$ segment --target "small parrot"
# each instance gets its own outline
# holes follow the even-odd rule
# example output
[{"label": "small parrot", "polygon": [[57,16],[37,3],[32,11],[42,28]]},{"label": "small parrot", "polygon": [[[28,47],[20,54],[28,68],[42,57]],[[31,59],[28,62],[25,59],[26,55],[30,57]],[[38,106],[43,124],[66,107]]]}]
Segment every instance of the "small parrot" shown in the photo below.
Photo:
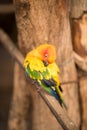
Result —
[{"label": "small parrot", "polygon": [[43,44],[39,46],[33,50],[28,53],[25,58],[24,63],[24,67],[26,72],[29,77],[37,81],[40,86],[49,94],[53,96],[57,99],[61,106],[64,106],[66,109],[66,105],[64,100],[62,96],[62,91],[64,90],[62,90],[59,78],[59,69],[55,61],[56,59],[56,50],[54,46],[50,44],[46,44],[48,43],[44,44]]}]

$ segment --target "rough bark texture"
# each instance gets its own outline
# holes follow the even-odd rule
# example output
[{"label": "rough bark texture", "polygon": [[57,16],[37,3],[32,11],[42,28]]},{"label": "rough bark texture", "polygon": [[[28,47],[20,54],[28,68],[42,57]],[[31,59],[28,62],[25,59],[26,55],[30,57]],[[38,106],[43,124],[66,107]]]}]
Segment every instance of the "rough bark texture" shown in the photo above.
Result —
[{"label": "rough bark texture", "polygon": [[76,53],[82,57],[83,59],[87,60],[87,43],[86,45],[87,41],[87,13],[85,13],[80,17],[82,18],[77,19],[73,19],[72,24],[72,33],[73,47]]},{"label": "rough bark texture", "polygon": [[[68,6],[70,6],[67,2],[68,0],[38,0],[15,0],[16,13],[16,17],[18,30],[19,46],[21,50],[24,55],[33,48],[39,45],[40,44],[48,42],[56,46],[58,58],[57,57],[57,62],[60,66],[60,74],[61,82],[77,80],[76,72],[72,54],[71,35],[69,21],[68,10]],[[21,129],[27,130],[26,114],[27,115],[31,118],[31,120],[30,125],[32,121],[32,130],[43,130],[47,129],[54,130],[52,129],[58,130],[56,129],[63,130],[52,115],[48,108],[44,103],[40,97],[34,90],[32,92],[32,87],[29,83],[27,84],[25,80],[24,73],[22,73],[20,67],[16,66],[15,76],[14,79],[15,79],[14,94],[13,100],[14,106],[12,109],[13,114],[10,115],[18,114],[17,115],[12,117],[12,116],[10,124],[11,128],[10,130],[14,129],[17,130],[23,130]],[[79,128],[80,122],[79,101],[78,103],[78,87],[76,83],[72,83],[74,84],[70,84],[62,86],[64,91],[64,97],[66,102],[68,106],[68,114],[70,117],[75,123],[78,128]],[[30,107],[32,110],[33,115],[29,114],[28,113]],[[32,95],[31,100],[28,99],[26,95],[30,95],[31,94]],[[32,102],[33,106],[30,105],[30,102]],[[73,104],[74,106],[74,111],[73,108]],[[18,73],[16,72],[18,69]],[[20,79],[19,81],[19,77],[21,77]],[[26,109],[24,109],[25,107],[26,105]],[[16,120],[15,122],[16,119],[17,118],[17,122]],[[23,113],[24,110],[24,115]],[[15,123],[15,128],[14,126]]]},{"label": "rough bark texture", "polygon": [[86,130],[87,128],[87,85],[86,87],[87,81],[87,76],[83,77],[80,81],[80,89],[81,101],[81,106],[82,104],[81,108],[82,112],[82,117],[81,130]]},{"label": "rough bark texture", "polygon": [[73,18],[77,18],[82,17],[80,16],[84,13],[83,12],[87,11],[87,1],[86,0],[82,1],[84,0],[76,0],[78,1],[74,0],[71,0],[71,7],[70,14],[72,15],[69,15]]},{"label": "rough bark texture", "polygon": [[[73,0],[72,1],[71,16],[71,17],[75,19],[72,20],[72,24],[71,24],[73,28],[72,29],[73,34],[72,32],[73,45],[74,49],[76,52],[77,53],[82,57],[80,58],[84,58],[83,59],[82,63],[85,60],[84,64],[82,65],[85,65],[85,63],[87,60],[87,2],[86,0],[82,1],[84,0],[77,0],[79,1]],[[84,71],[78,70],[78,75],[83,75],[83,76],[79,81],[79,85],[80,99],[81,115],[81,130],[86,130],[87,128],[87,115],[86,117],[87,113],[87,74],[86,74],[87,72],[86,69],[83,69],[83,68],[83,66],[80,66],[80,69],[82,69],[84,70]],[[85,71],[86,71],[86,73],[84,72]],[[81,63],[81,60],[80,61]],[[85,78],[84,76],[85,75]]]},{"label": "rough bark texture", "polygon": [[[83,57],[82,63],[85,63],[80,65],[80,67],[78,63],[77,65],[81,68],[79,69],[81,69],[87,72],[87,71],[86,68],[87,70],[86,64],[87,66],[87,51],[86,47],[87,49],[87,43],[86,45],[87,41],[87,37],[86,35],[87,33],[84,31],[87,29],[87,25],[86,25],[87,23],[83,23],[85,22],[81,23],[82,24],[84,25],[80,27],[82,27],[81,29],[79,26],[81,21],[82,20],[77,20],[73,21],[74,26],[73,30],[74,28],[73,32],[74,36],[73,34],[73,45],[75,51],[77,51],[75,52],[79,54],[82,59]],[[82,130],[86,130],[87,126],[87,115],[86,117],[87,111],[87,104],[86,99],[87,101],[87,95],[86,97],[87,93],[87,86],[86,88],[87,81],[87,73],[84,78],[80,79],[79,80],[80,97],[81,101],[80,99],[81,114],[82,115],[81,118],[82,116],[81,122],[81,126]],[[80,76],[82,74],[84,76],[85,73],[81,71],[78,71],[78,75],[80,72]],[[80,60],[79,60],[80,62],[82,61]],[[84,28],[85,25],[85,30]],[[80,28],[77,28],[78,27]]]}]

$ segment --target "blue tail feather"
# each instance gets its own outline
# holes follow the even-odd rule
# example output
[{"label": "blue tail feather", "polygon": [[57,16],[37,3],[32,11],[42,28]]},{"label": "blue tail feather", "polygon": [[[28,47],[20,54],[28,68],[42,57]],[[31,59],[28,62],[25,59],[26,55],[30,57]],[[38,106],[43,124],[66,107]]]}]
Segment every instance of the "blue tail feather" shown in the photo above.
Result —
[{"label": "blue tail feather", "polygon": [[61,105],[62,105],[62,101],[59,95],[51,88],[51,95],[55,97],[57,99],[60,104]]}]

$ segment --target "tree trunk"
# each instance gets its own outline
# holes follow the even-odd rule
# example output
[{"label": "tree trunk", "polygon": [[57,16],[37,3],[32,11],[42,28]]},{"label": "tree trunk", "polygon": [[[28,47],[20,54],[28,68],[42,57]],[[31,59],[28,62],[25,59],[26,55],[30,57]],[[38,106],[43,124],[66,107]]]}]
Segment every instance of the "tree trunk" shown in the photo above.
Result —
[{"label": "tree trunk", "polygon": [[[72,33],[73,45],[74,49],[78,55],[79,55],[83,58],[86,63],[87,59],[87,2],[86,0],[82,1],[84,0],[77,0],[79,1],[73,0],[72,1],[71,16],[73,18],[72,22],[71,26],[72,24]],[[85,72],[84,71],[86,71],[86,74],[87,72],[86,70],[82,71],[81,70],[79,70],[83,68],[80,68],[78,71],[78,75],[82,76],[83,77],[79,80],[79,84],[80,100],[81,116],[81,130],[86,130],[87,128],[87,115],[86,117],[87,113],[87,86],[86,88],[87,80],[87,74],[85,76]]]},{"label": "tree trunk", "polygon": [[[77,79],[76,71],[74,63],[72,50],[70,26],[69,21],[69,10],[70,6],[68,2],[68,0],[43,0],[45,1],[39,0],[15,0],[16,14],[16,18],[18,30],[18,37],[19,45],[20,49],[24,55],[29,51],[34,48],[40,44],[45,43],[50,43],[56,46],[57,52],[57,62],[60,68],[60,74],[61,82],[70,81],[76,81]],[[52,129],[58,130],[56,129],[62,130],[62,128],[57,122],[46,105],[42,100],[40,96],[35,91],[32,87],[33,87],[30,83],[26,83],[26,81],[23,73],[18,65],[16,67],[14,81],[15,84],[14,88],[13,103],[11,117],[12,117],[9,124],[11,125],[10,130],[14,129],[17,130],[23,130],[21,129],[27,130],[28,127],[33,130],[43,130],[47,129],[54,130]],[[63,95],[67,104],[68,108],[67,112],[69,116],[74,122],[78,128],[79,130],[80,120],[79,104],[78,99],[78,85],[75,83],[71,84],[69,84],[62,86],[62,87],[64,91],[64,95]],[[31,108],[33,113],[29,114],[28,113],[28,111],[29,113]],[[27,125],[27,122],[32,125],[32,127]],[[30,120],[26,120],[28,115],[29,117]],[[20,104],[21,102],[21,106],[20,108]],[[73,107],[74,105],[74,109],[73,111]],[[31,98],[28,97],[30,96]],[[15,128],[14,126],[15,123]]]},{"label": "tree trunk", "polygon": [[15,62],[14,73],[14,85],[13,94],[13,98],[11,106],[12,106],[11,108],[9,122],[9,129],[12,130],[27,130],[28,126],[31,130],[32,126],[32,104],[33,106],[32,101],[32,99],[31,94],[28,83],[27,83],[25,78],[24,73],[21,69],[19,65],[16,63]]}]

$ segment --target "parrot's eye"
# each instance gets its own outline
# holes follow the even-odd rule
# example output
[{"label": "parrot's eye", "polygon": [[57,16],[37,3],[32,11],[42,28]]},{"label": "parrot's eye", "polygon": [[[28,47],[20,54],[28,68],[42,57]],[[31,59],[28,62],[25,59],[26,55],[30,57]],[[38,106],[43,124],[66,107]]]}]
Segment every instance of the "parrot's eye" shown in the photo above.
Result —
[{"label": "parrot's eye", "polygon": [[45,54],[46,59],[48,56],[48,54]]}]

